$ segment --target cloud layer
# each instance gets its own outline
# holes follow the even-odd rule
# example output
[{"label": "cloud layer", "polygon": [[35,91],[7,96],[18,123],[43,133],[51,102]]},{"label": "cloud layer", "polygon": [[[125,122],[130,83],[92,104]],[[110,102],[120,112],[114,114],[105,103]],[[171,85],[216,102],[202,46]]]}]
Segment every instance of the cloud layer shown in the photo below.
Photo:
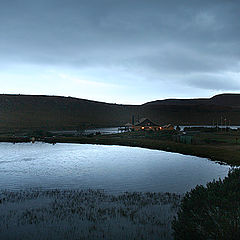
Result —
[{"label": "cloud layer", "polygon": [[[28,0],[0,0],[0,68],[6,70],[12,66],[27,65],[33,65],[40,66],[44,69],[54,68],[63,70],[64,74],[68,71],[74,72],[75,77],[79,78],[79,73],[85,73],[91,82],[98,81],[108,84],[124,83],[128,82],[130,86],[139,81],[144,85],[151,83],[158,86],[167,82],[176,86],[183,86],[201,91],[240,91],[240,77],[239,73],[240,61],[240,2],[231,0],[174,1],[146,0],[49,0],[36,1]],[[174,90],[167,95],[173,98]],[[157,97],[153,89],[152,94]],[[187,97],[189,93],[185,89]],[[180,95],[176,91],[176,96]]]}]

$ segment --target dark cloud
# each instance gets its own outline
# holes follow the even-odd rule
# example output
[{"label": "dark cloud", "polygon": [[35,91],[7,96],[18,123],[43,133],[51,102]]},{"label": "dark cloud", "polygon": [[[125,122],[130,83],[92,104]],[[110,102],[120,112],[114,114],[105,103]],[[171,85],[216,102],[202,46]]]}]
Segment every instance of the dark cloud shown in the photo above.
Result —
[{"label": "dark cloud", "polygon": [[[219,79],[212,80],[207,78],[199,80],[203,73],[211,74],[238,70],[240,59],[240,23],[239,19],[240,5],[239,1],[213,0],[192,1],[128,0],[45,0],[38,1],[25,0],[0,0],[0,62],[21,62],[51,65],[64,65],[78,68],[99,66],[106,67],[110,66],[121,67],[135,71],[139,69],[149,77],[152,73],[160,78],[162,74],[179,74],[179,79],[188,84],[203,88],[212,88],[217,84],[219,89],[227,89],[231,85],[225,84],[220,75]],[[190,80],[182,78],[189,73],[200,74],[198,78]],[[237,80],[232,79],[232,87],[238,86]]]}]

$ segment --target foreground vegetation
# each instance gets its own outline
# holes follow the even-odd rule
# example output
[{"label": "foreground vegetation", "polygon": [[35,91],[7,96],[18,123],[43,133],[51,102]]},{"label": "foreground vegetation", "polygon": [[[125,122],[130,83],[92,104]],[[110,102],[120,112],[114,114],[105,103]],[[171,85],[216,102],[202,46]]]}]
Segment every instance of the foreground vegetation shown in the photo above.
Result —
[{"label": "foreground vegetation", "polygon": [[65,239],[87,239],[85,240],[116,239],[123,240],[127,239],[136,240],[144,239],[169,240],[173,239],[172,234],[171,223],[175,215],[180,202],[180,196],[176,194],[164,193],[141,193],[137,192],[114,195],[108,194],[101,190],[49,190],[29,189],[31,190],[13,191],[0,191],[0,239]]},{"label": "foreground vegetation", "polygon": [[182,201],[177,217],[173,222],[174,236],[176,240],[209,240],[213,239],[222,240],[236,240],[240,239],[240,169],[233,169],[224,180],[215,181],[208,183],[206,187],[198,186],[190,192],[186,194]]}]

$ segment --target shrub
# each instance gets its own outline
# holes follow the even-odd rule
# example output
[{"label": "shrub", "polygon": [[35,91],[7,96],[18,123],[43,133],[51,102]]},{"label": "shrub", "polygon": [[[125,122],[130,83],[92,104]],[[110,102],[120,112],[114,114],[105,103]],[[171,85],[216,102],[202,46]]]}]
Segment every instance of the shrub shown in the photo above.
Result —
[{"label": "shrub", "polygon": [[202,186],[198,186],[186,194],[182,200],[178,213],[172,224],[174,238],[177,240],[199,240],[215,239],[220,240],[226,239],[230,240],[240,239],[240,169],[233,169],[229,171],[228,176],[223,180],[215,181],[208,183],[206,187]]}]

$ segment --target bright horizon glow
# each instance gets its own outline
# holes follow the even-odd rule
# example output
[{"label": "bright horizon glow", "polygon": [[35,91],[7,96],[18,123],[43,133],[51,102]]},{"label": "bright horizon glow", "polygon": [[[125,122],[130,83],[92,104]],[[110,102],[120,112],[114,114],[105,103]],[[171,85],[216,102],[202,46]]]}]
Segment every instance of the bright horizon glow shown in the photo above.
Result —
[{"label": "bright horizon glow", "polygon": [[[124,73],[114,74],[117,76],[123,75],[122,79],[128,79],[128,81],[123,81],[120,84],[111,77],[115,72],[101,69],[92,74],[88,68],[81,72],[73,69],[59,69],[59,70],[51,68],[41,67],[33,65],[25,65],[12,68],[12,72],[4,71],[4,70],[0,72],[0,79],[5,79],[1,86],[1,94],[41,95],[73,97],[90,100],[110,103],[125,104],[141,104],[152,101],[167,99],[174,99],[178,98],[182,99],[199,98],[209,98],[215,95],[223,93],[223,91],[209,90],[201,91],[175,82],[157,82],[159,81],[149,83],[142,78],[132,80],[134,77]],[[109,76],[107,81],[101,81],[104,77],[104,75]],[[229,91],[232,93],[238,93],[238,91]],[[168,75],[168,78],[175,78]],[[98,79],[97,75],[102,76]]]}]

